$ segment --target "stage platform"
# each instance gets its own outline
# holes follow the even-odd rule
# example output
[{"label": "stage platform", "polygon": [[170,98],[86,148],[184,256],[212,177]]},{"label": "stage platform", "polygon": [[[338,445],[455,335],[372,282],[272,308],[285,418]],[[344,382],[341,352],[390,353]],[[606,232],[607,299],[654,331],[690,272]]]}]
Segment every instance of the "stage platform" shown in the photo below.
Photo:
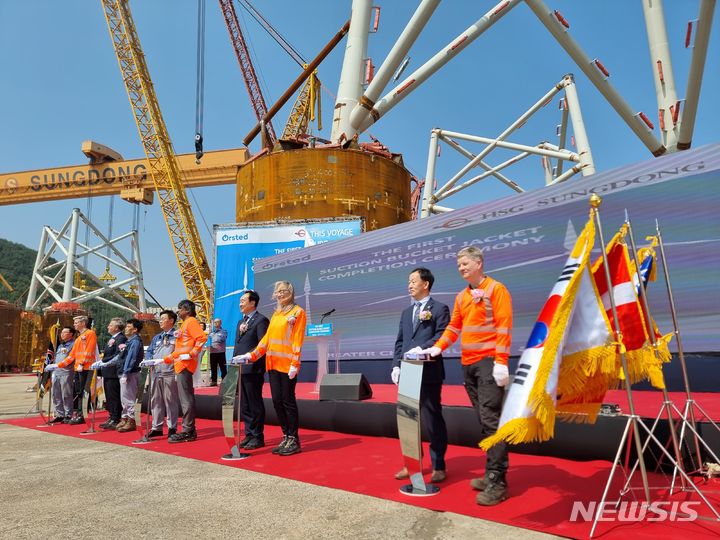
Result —
[{"label": "stage platform", "polygon": [[[372,384],[373,397],[363,401],[321,401],[313,383],[299,382],[296,389],[300,418],[301,428],[368,436],[397,438],[396,410],[397,388],[394,384]],[[578,460],[613,460],[627,422],[627,395],[623,389],[607,392],[605,403],[619,404],[622,414],[614,416],[600,416],[594,425],[557,422],[555,438],[547,442],[518,445],[511,450],[518,453],[549,456]],[[476,448],[480,438],[477,419],[462,385],[444,385],[442,394],[444,415],[447,425],[450,444]],[[197,410],[198,417],[215,420],[221,419],[221,407],[218,387],[196,388]],[[658,391],[633,391],[636,411],[648,425],[652,424],[662,406],[662,393]],[[720,418],[720,393],[694,393],[693,398],[714,421]],[[700,432],[716,454],[720,454],[720,433],[701,415],[696,415]],[[265,384],[263,392],[266,412],[266,423],[276,425],[277,421],[271,399],[269,385]],[[684,410],[686,394],[681,392],[672,392],[669,397],[680,411]],[[669,434],[666,418],[659,423],[656,434],[663,441],[668,440]]]}]

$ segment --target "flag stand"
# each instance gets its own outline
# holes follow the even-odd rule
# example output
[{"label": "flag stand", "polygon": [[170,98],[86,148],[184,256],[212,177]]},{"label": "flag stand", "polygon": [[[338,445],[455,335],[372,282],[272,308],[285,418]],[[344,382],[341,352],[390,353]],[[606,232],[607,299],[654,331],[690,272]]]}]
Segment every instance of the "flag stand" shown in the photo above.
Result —
[{"label": "flag stand", "polygon": [[[673,407],[681,419],[680,441],[684,440],[686,427],[693,433],[694,450],[697,461],[696,465],[697,469],[692,472],[706,472],[702,460],[702,456],[700,448],[701,444],[715,460],[719,464],[720,460],[698,433],[696,423],[695,410],[701,413],[719,433],[720,428],[701,406],[694,400],[690,386],[681,338],[669,273],[662,237],[657,219],[656,221],[656,231],[668,296],[678,351],[678,359],[680,363],[686,395],[686,399],[682,414],[673,404]],[[676,478],[674,473],[673,480]]]},{"label": "flag stand", "polygon": [[[592,538],[600,518],[604,510],[609,490],[616,470],[620,464],[621,456],[630,435],[633,437],[637,454],[637,461],[631,473],[626,479],[626,484],[620,493],[620,497],[630,490],[628,487],[632,477],[639,466],[642,480],[642,488],[645,498],[644,506],[650,506],[651,502],[644,452],[650,441],[654,442],[667,459],[674,465],[675,471],[679,472],[684,482],[691,486],[715,515],[720,522],[720,515],[691,480],[686,473],[649,428],[642,421],[635,411],[627,361],[613,292],[613,288],[599,213],[599,207],[602,201],[598,195],[593,194],[590,199],[590,203],[597,227],[600,244],[609,300],[613,317],[612,328],[618,345],[622,368],[625,376],[628,404],[630,413],[614,459],[602,497],[596,509],[589,537]],[[641,429],[647,434],[646,444],[642,444],[640,438]],[[668,406],[668,417],[672,416]],[[620,503],[618,499],[616,506]]]},{"label": "flag stand", "polygon": [[[687,417],[680,412],[670,398],[667,389],[663,386],[662,391],[664,400],[649,432],[654,433],[665,411],[667,415],[668,423],[675,456],[675,460],[671,461],[673,465],[673,474],[669,489],[669,495],[674,494],[676,478],[679,471],[685,472],[684,465],[677,434],[677,429],[674,422],[673,411],[677,414],[682,425],[679,441],[684,440],[684,430],[686,425],[694,435],[698,461],[701,462],[700,443],[704,446],[709,453],[717,460],[717,456],[699,435],[693,417],[688,424]],[[646,291],[640,271],[640,263],[631,224],[626,211],[626,221],[628,228],[628,232],[635,262],[636,274],[638,278],[640,295],[646,315],[646,328],[657,355],[657,342],[648,303]],[[696,491],[707,504],[709,504],[702,495],[694,482],[690,482],[691,488],[686,485],[687,474],[680,474],[681,491]],[[637,461],[631,470],[621,494],[627,493],[632,478],[637,468]],[[657,237],[663,256],[663,264],[666,278],[668,278],[666,263],[663,251],[659,229],[656,222]],[[688,395],[690,397],[689,382],[683,356],[681,364]],[[643,447],[644,453],[651,439],[647,439]],[[674,315],[674,304],[671,297],[671,307]],[[675,332],[679,337],[679,332],[676,324]],[[681,343],[679,342],[680,351],[682,350]],[[673,314],[673,321],[676,322]],[[716,516],[720,518],[715,511]]]},{"label": "flag stand", "polygon": [[[656,219],[655,225],[656,235],[662,258],[663,269],[668,287],[668,294],[678,348],[678,354],[687,396],[684,413],[677,408],[668,395],[667,389],[663,387],[663,403],[650,430],[653,433],[663,415],[663,409],[667,412],[670,434],[675,452],[676,465],[673,469],[672,480],[670,484],[670,495],[675,489],[675,482],[677,478],[678,467],[683,467],[684,463],[678,441],[677,431],[672,414],[674,410],[680,419],[680,441],[685,441],[685,430],[686,426],[693,434],[695,455],[697,459],[698,468],[694,470],[689,474],[703,472],[702,457],[700,450],[701,444],[714,459],[717,464],[720,460],[698,433],[694,413],[692,407],[697,407],[716,429],[720,430],[717,425],[700,406],[696,404],[692,398],[689,381],[675,309],[675,304],[669,282],[669,278],[660,229]],[[643,285],[639,289],[648,322],[648,334],[651,338],[653,347],[657,346],[654,329],[649,323],[652,319],[647,301],[647,293]],[[635,260],[635,268],[639,270],[640,264],[631,225],[626,213],[625,220],[628,225],[629,234]],[[680,476],[681,491],[689,491],[685,483],[685,479]],[[640,282],[644,282],[638,270],[638,277]],[[636,471],[634,466],[629,477]],[[625,486],[629,485],[629,479]]]}]

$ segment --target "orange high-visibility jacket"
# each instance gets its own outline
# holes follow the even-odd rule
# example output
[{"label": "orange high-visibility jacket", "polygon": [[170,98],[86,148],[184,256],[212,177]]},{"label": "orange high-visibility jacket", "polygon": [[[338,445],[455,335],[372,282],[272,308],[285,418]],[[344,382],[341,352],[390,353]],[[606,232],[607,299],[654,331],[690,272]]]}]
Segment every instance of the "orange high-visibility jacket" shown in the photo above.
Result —
[{"label": "orange high-visibility jacket", "polygon": [[276,310],[271,318],[267,332],[258,345],[250,354],[253,362],[266,355],[266,370],[275,370],[288,374],[291,364],[299,369],[301,348],[304,340],[307,320],[304,310],[296,305],[286,313]]},{"label": "orange high-visibility jacket", "polygon": [[66,367],[74,362],[74,370],[77,371],[89,370],[90,366],[97,360],[97,337],[95,331],[91,329],[86,329],[76,338],[72,348],[65,359],[58,363],[58,367]]},{"label": "orange high-visibility jacket", "polygon": [[510,293],[504,285],[486,276],[477,289],[484,291],[482,300],[475,301],[469,286],[457,295],[451,319],[442,336],[434,345],[444,350],[453,344],[461,333],[461,364],[470,365],[486,357],[494,357],[495,362],[507,365],[510,350],[512,333],[512,307]]},{"label": "orange high-visibility jacket", "polygon": [[[207,341],[207,337],[196,317],[188,316],[182,323],[179,330],[176,333],[176,342],[174,351],[164,358],[164,362],[169,364],[174,363],[175,372],[180,373],[186,368],[191,374],[196,371],[198,360],[198,356]],[[178,360],[179,356],[183,354],[188,354],[192,357],[188,360]]]}]

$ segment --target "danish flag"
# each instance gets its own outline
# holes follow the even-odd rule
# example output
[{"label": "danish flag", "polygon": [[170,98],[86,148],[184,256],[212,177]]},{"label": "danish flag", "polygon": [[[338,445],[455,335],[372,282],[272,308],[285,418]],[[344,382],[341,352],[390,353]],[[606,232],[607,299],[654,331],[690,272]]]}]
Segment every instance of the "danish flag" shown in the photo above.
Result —
[{"label": "danish flag", "polygon": [[[622,341],[627,351],[641,349],[647,341],[647,334],[642,310],[638,299],[636,286],[631,278],[628,249],[625,244],[619,241],[612,244],[607,251],[607,258],[612,286],[613,297],[616,307],[619,325],[617,329],[622,333]],[[595,264],[593,271],[594,280],[612,328],[615,328],[605,272],[601,257]]]}]

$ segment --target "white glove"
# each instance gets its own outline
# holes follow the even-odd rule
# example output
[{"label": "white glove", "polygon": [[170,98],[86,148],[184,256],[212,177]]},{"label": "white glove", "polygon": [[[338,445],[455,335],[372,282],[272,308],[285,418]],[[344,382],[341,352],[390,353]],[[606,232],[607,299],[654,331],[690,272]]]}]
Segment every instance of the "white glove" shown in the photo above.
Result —
[{"label": "white glove", "polygon": [[298,369],[296,366],[292,365],[289,370],[288,375],[288,376],[291,380],[295,378],[296,377],[298,373]]},{"label": "white glove", "polygon": [[47,365],[46,365],[44,369],[49,372],[53,371],[59,367],[56,363],[52,363]]},{"label": "white glove", "polygon": [[95,361],[90,367],[90,369],[94,370],[99,369],[103,367],[103,362],[101,361]]},{"label": "white glove", "polygon": [[142,361],[141,360],[140,367],[150,367],[158,365],[164,362],[163,361],[162,359],[147,359]]},{"label": "white glove", "polygon": [[495,381],[498,386],[502,387],[506,386],[509,382],[509,373],[508,368],[506,365],[495,362],[493,369],[493,377]]},{"label": "white glove", "polygon": [[424,353],[428,354],[432,357],[436,357],[440,355],[442,353],[442,349],[440,347],[434,346],[429,348],[422,351]]},{"label": "white glove", "polygon": [[414,355],[421,354],[423,353],[423,349],[421,347],[417,346],[413,348],[405,352],[406,353],[402,356],[405,358],[409,355]]},{"label": "white glove", "polygon": [[251,357],[249,353],[243,353],[245,354],[238,355],[231,358],[230,363],[233,364],[245,364],[249,362]]},{"label": "white glove", "polygon": [[391,379],[394,384],[397,385],[399,384],[400,374],[400,367],[393,367],[392,371],[391,372]]},{"label": "white glove", "polygon": [[77,364],[77,368],[76,371],[80,372],[84,371],[84,365],[82,364]]},{"label": "white glove", "polygon": [[182,361],[191,359],[191,355],[186,353],[184,353],[179,355],[178,360]]},{"label": "white glove", "polygon": [[120,377],[120,383],[124,385],[125,384],[127,384],[127,376],[124,376],[124,375]]}]

